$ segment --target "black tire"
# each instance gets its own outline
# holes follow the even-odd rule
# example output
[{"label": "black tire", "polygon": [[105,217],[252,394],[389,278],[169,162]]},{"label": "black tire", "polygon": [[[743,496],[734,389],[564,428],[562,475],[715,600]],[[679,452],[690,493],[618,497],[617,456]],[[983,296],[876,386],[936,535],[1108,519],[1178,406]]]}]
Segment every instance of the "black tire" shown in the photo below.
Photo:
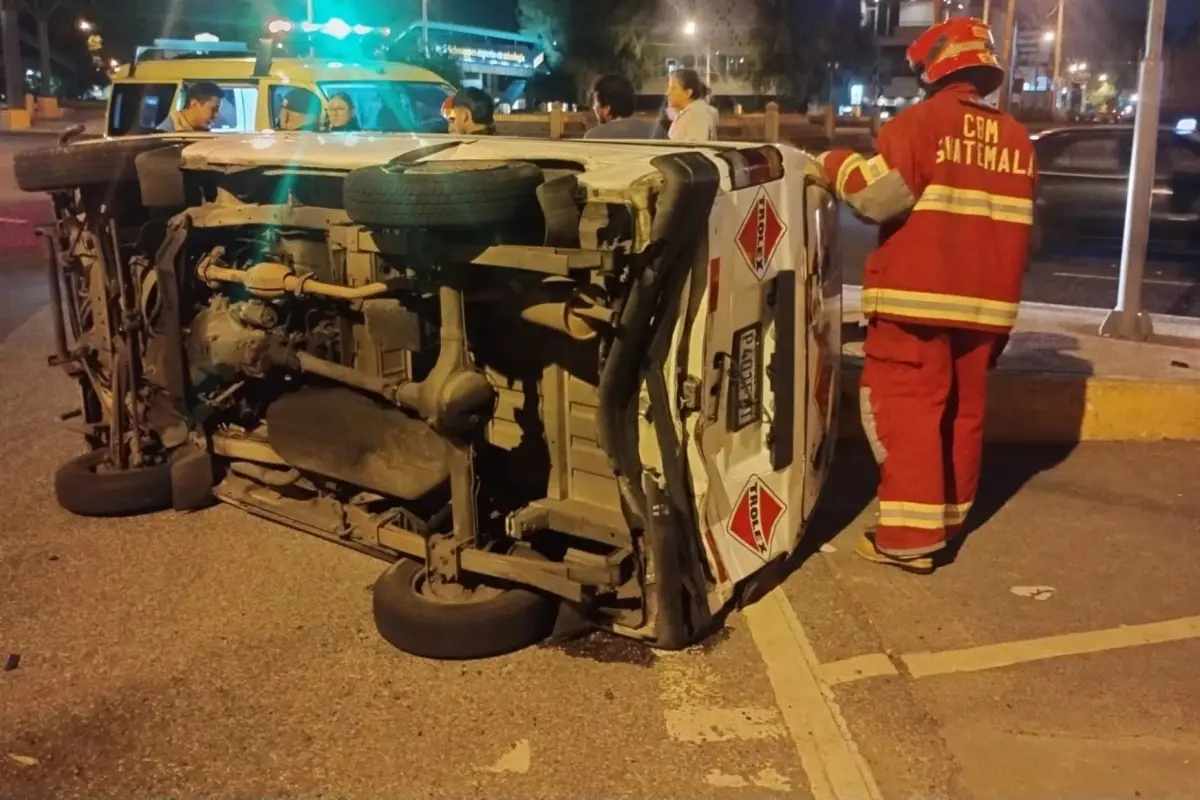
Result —
[{"label": "black tire", "polygon": [[538,166],[525,162],[485,161],[436,161],[409,166],[382,166],[355,170],[346,176],[343,186],[343,198],[346,212],[353,221],[363,225],[394,228],[468,228],[505,223],[514,219],[536,201],[536,189],[545,180]]},{"label": "black tire", "polygon": [[97,450],[67,461],[55,474],[55,495],[60,506],[73,514],[90,517],[134,516],[169,509],[172,505],[171,466],[169,462],[151,467],[109,472],[96,470],[107,458],[107,450]]},{"label": "black tire", "polygon": [[425,569],[423,563],[403,558],[387,569],[375,583],[373,595],[373,614],[376,627],[383,639],[404,652],[431,659],[452,660],[487,658],[517,651],[545,640],[553,630],[559,605],[557,600],[529,589],[520,587],[507,588],[499,595],[476,602],[442,603],[430,599],[420,591]]},{"label": "black tire", "polygon": [[28,150],[17,153],[14,158],[14,173],[18,187],[25,192],[50,192],[68,190],[89,186],[136,182],[138,178],[135,160],[138,155],[175,144],[177,140],[141,137],[129,137],[94,141]]}]

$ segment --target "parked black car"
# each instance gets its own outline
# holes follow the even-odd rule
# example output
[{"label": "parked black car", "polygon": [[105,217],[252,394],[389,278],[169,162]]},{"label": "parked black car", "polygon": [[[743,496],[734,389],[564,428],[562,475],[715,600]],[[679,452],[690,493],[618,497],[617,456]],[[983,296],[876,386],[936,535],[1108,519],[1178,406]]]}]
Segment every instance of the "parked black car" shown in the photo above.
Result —
[{"label": "parked black car", "polygon": [[[1046,130],[1033,136],[1039,166],[1035,239],[1037,247],[1066,240],[1091,239],[1122,239],[1133,141],[1132,125],[1094,125]],[[1200,137],[1165,127],[1159,131],[1152,208],[1150,240],[1153,247],[1200,246]]]}]

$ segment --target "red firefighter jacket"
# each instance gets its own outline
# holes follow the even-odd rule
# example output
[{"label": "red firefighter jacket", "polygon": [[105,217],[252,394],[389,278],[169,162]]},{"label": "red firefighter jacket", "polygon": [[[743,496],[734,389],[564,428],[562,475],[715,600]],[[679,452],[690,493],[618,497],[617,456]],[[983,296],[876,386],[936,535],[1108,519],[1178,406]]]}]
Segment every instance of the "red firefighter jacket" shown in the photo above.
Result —
[{"label": "red firefighter jacket", "polygon": [[849,150],[833,150],[820,157],[838,195],[859,216],[881,224],[880,245],[866,263],[861,307],[865,316],[1008,333],[1015,324],[1030,244],[1036,171],[1033,148],[1026,129],[1012,117],[986,105],[968,85],[953,85],[901,113],[879,131],[876,155],[868,159]]}]

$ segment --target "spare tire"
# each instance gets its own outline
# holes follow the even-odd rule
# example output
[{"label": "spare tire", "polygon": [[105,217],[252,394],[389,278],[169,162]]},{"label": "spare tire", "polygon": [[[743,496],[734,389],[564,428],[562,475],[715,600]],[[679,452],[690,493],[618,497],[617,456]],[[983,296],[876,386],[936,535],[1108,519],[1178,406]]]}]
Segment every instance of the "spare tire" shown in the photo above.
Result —
[{"label": "spare tire", "polygon": [[467,228],[508,222],[521,215],[536,199],[536,189],[544,180],[541,169],[532,163],[507,161],[446,161],[429,162],[408,166],[383,166],[359,169],[346,176],[343,187],[343,198],[346,212],[353,221],[363,225],[392,228]]},{"label": "spare tire", "polygon": [[178,141],[163,137],[129,137],[113,139],[98,140],[18,152],[14,158],[14,173],[18,187],[25,192],[50,192],[76,189],[87,186],[137,182],[138,176],[135,159],[140,154],[175,145]]}]

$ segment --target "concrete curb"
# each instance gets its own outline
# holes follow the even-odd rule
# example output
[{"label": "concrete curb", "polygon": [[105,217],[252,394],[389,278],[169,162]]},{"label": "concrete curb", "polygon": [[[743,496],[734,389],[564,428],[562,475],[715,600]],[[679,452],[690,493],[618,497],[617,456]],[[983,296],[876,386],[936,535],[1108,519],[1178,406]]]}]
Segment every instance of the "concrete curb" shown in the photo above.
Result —
[{"label": "concrete curb", "polygon": [[[1054,374],[1000,369],[993,373],[989,385],[988,414],[984,438],[993,443],[1062,444],[1089,441],[1200,441],[1200,381],[1134,379],[1073,374]],[[861,364],[858,358],[843,358],[843,401],[840,436],[859,440],[864,436],[859,416],[858,387]]]}]

